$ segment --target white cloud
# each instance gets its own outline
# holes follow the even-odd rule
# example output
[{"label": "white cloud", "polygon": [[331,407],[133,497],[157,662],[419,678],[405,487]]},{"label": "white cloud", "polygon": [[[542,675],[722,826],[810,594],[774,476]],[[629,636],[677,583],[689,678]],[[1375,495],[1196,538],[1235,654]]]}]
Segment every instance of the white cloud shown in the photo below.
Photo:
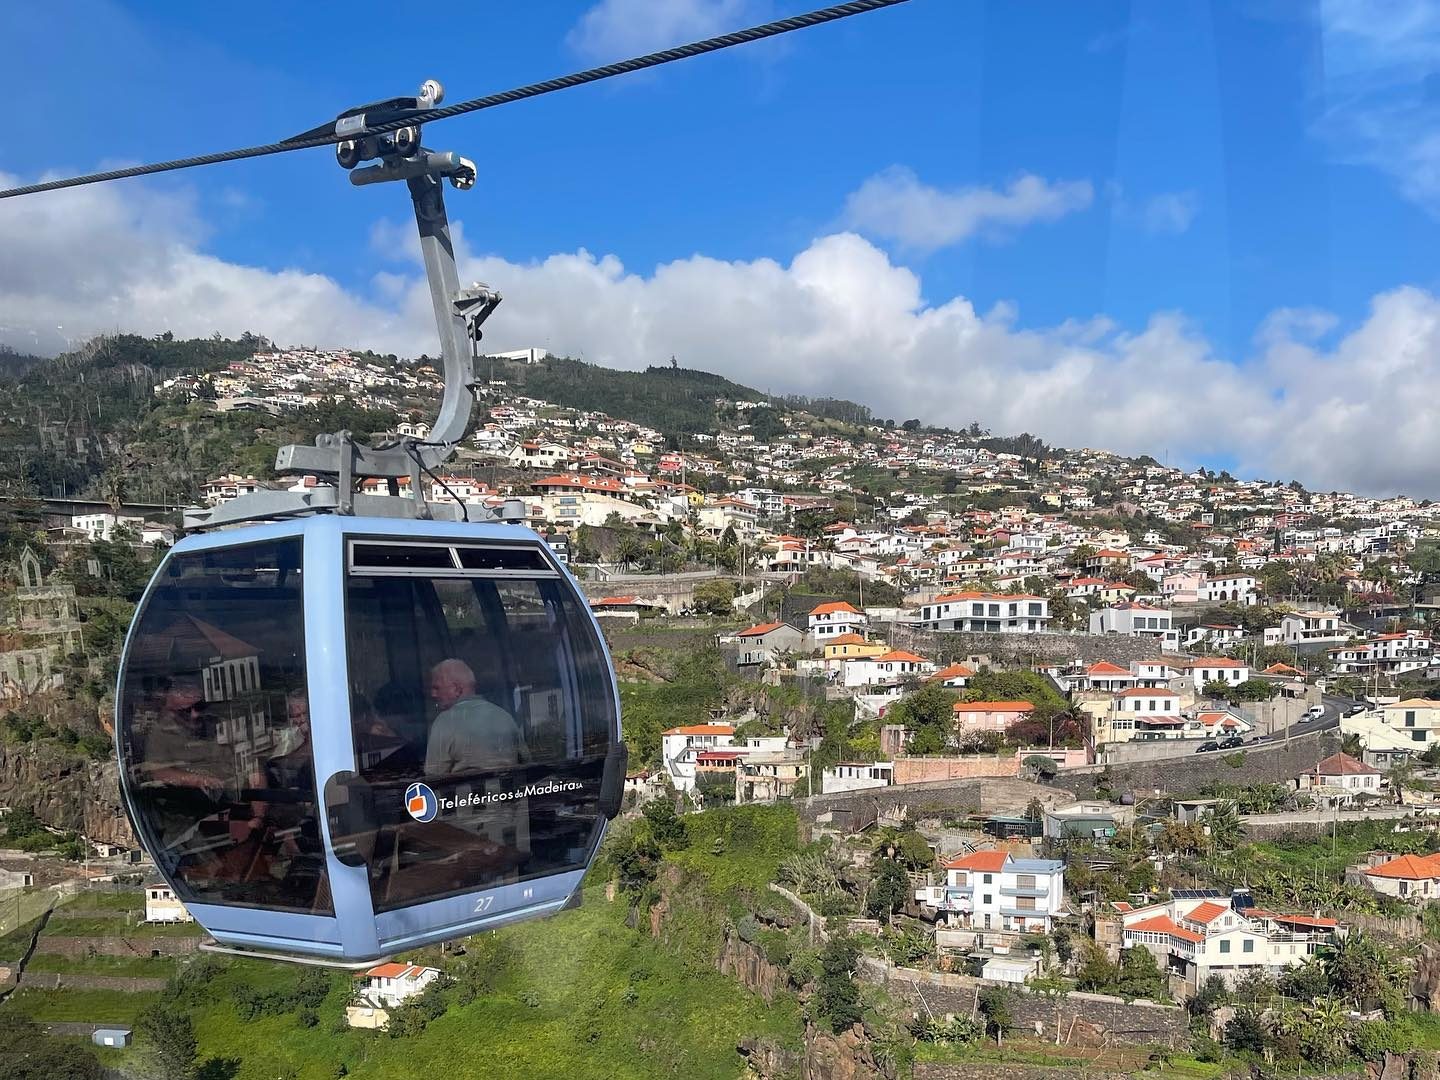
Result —
[{"label": "white cloud", "polygon": [[[1440,296],[1410,287],[1377,295],[1364,321],[1343,331],[1324,311],[1279,311],[1266,321],[1242,366],[1220,356],[1180,313],[1157,313],[1140,329],[1125,329],[1098,315],[1044,328],[1021,328],[1012,303],[979,313],[964,296],[927,303],[919,276],[856,233],[842,232],[817,238],[789,260],[726,261],[697,256],[660,265],[651,275],[632,274],[615,257],[578,251],[523,264],[469,254],[460,235],[461,280],[487,280],[507,297],[487,326],[487,343],[500,348],[534,345],[631,370],[677,359],[770,391],[844,396],[871,406],[878,415],[962,425],[976,419],[998,432],[1030,431],[1059,445],[1089,445],[1191,463],[1234,458],[1244,474],[1300,479],[1316,487],[1440,497],[1440,393]],[[280,341],[365,346],[409,356],[436,349],[428,296],[416,264],[403,261],[378,273],[366,297],[300,268],[274,272],[229,263],[192,246],[193,215],[184,202],[117,185],[0,202],[0,339],[25,348],[32,330],[53,343],[56,325],[73,337],[113,328],[194,335],[252,330]]]},{"label": "white cloud", "polygon": [[1199,212],[1199,195],[1193,190],[1159,193],[1137,201],[1131,198],[1118,182],[1110,181],[1106,188],[1114,217],[1117,221],[1139,228],[1152,235],[1179,235],[1187,230]]},{"label": "white cloud", "polygon": [[1198,197],[1193,191],[1158,194],[1146,200],[1141,209],[1140,214],[1144,229],[1153,234],[1180,234],[1187,230],[1198,212],[1199,206]]},{"label": "white cloud", "polygon": [[1322,4],[1320,22],[1324,52],[1323,106],[1316,126],[1343,160],[1372,167],[1392,177],[1402,194],[1440,218],[1440,7],[1431,0],[1327,0]]},{"label": "white cloud", "polygon": [[634,55],[656,51],[738,29],[758,21],[759,5],[753,0],[640,0],[602,0],[587,11],[567,36],[567,44],[580,55],[598,62],[610,62]]},{"label": "white cloud", "polygon": [[967,187],[944,190],[925,184],[909,169],[896,165],[866,180],[845,202],[844,221],[851,228],[895,242],[908,249],[930,251],[955,244],[981,232],[1001,232],[1037,222],[1049,222],[1088,207],[1094,194],[1089,181],[1048,181],[1029,174],[1020,175],[1007,188]]}]

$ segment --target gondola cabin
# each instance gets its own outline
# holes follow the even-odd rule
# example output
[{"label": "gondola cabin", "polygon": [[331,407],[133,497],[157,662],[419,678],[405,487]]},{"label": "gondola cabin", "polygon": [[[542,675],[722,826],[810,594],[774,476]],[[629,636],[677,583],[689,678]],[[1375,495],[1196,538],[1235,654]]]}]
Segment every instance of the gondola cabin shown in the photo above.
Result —
[{"label": "gondola cabin", "polygon": [[138,834],[176,895],[221,946],[356,963],[559,909],[572,898],[620,800],[625,770],[616,685],[601,634],[573,579],[537,534],[517,526],[322,515],[188,537],[169,552],[142,600],[125,646],[117,695],[116,734],[124,799]]}]

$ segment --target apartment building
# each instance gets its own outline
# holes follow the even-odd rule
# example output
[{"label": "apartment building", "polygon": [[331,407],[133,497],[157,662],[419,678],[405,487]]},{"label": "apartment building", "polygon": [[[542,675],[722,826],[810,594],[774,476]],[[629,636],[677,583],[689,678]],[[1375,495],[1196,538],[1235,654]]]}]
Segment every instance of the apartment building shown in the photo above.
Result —
[{"label": "apartment building", "polygon": [[937,920],[948,926],[1019,933],[1035,932],[1050,933],[1056,919],[1067,913],[1064,885],[1064,862],[1056,860],[1018,858],[1003,850],[979,850],[942,862],[945,883],[916,889],[915,900],[936,912]]}]

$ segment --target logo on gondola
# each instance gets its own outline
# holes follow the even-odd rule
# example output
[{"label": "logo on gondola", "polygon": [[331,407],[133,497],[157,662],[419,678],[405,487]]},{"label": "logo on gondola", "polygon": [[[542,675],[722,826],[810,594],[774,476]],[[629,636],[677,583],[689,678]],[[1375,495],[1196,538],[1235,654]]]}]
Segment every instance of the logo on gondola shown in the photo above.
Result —
[{"label": "logo on gondola", "polygon": [[413,819],[423,823],[433,820],[439,811],[439,801],[431,788],[423,783],[414,783],[407,788],[405,795],[405,805],[407,811]]}]

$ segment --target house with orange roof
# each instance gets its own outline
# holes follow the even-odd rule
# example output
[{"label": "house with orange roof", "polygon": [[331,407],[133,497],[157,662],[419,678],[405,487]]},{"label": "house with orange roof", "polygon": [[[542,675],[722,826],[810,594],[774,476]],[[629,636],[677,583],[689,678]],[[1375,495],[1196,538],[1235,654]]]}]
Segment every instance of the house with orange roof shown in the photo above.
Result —
[{"label": "house with orange roof", "polygon": [[846,601],[821,603],[807,613],[807,628],[813,640],[818,644],[844,634],[860,634],[868,624],[868,617]]},{"label": "house with orange roof", "polygon": [[944,883],[916,888],[915,899],[927,913],[933,911],[937,922],[951,928],[967,928],[977,932],[977,944],[1001,944],[1021,933],[1050,932],[1056,919],[1068,913],[1064,887],[1064,862],[1057,860],[1022,858],[1003,850],[978,850],[941,861]]},{"label": "house with orange roof", "polygon": [[365,1029],[383,1029],[389,1022],[389,1011],[418,996],[441,976],[441,971],[436,968],[399,962],[386,962],[371,968],[358,976],[360,984],[345,1012],[348,1026]]},{"label": "house with orange roof", "polygon": [[954,688],[964,688],[975,673],[972,669],[965,665],[957,662],[951,664],[929,676],[927,682],[937,682],[944,686]]},{"label": "house with orange roof", "polygon": [[1373,852],[1367,858],[1367,863],[1361,872],[1371,888],[1378,893],[1408,901],[1423,903],[1440,897],[1440,854],[1422,855],[1405,854],[1396,856],[1383,852]]},{"label": "house with orange roof", "polygon": [[1214,974],[1231,987],[1249,972],[1259,970],[1273,976],[1305,962],[1333,941],[1340,931],[1337,920],[1311,915],[1291,915],[1276,913],[1254,907],[1246,893],[1228,897],[1214,890],[1193,890],[1166,902],[1138,907],[1115,905],[1122,924],[1122,947],[1143,947],[1152,953],[1162,971],[1182,979],[1191,992],[1199,989]]},{"label": "house with orange roof", "polygon": [[889,651],[889,647],[884,641],[871,641],[857,633],[845,633],[825,640],[821,648],[822,658],[829,667],[830,662],[847,660],[852,658],[878,656]]},{"label": "house with orange roof", "polygon": [[1037,595],[962,591],[940,595],[919,608],[919,624],[922,629],[946,632],[1037,633],[1045,632],[1051,620],[1048,598]]},{"label": "house with orange roof", "polygon": [[722,640],[722,644],[730,646],[735,652],[737,664],[741,666],[765,665],[781,653],[802,651],[805,643],[805,634],[787,623],[778,621],[756,624]]}]

